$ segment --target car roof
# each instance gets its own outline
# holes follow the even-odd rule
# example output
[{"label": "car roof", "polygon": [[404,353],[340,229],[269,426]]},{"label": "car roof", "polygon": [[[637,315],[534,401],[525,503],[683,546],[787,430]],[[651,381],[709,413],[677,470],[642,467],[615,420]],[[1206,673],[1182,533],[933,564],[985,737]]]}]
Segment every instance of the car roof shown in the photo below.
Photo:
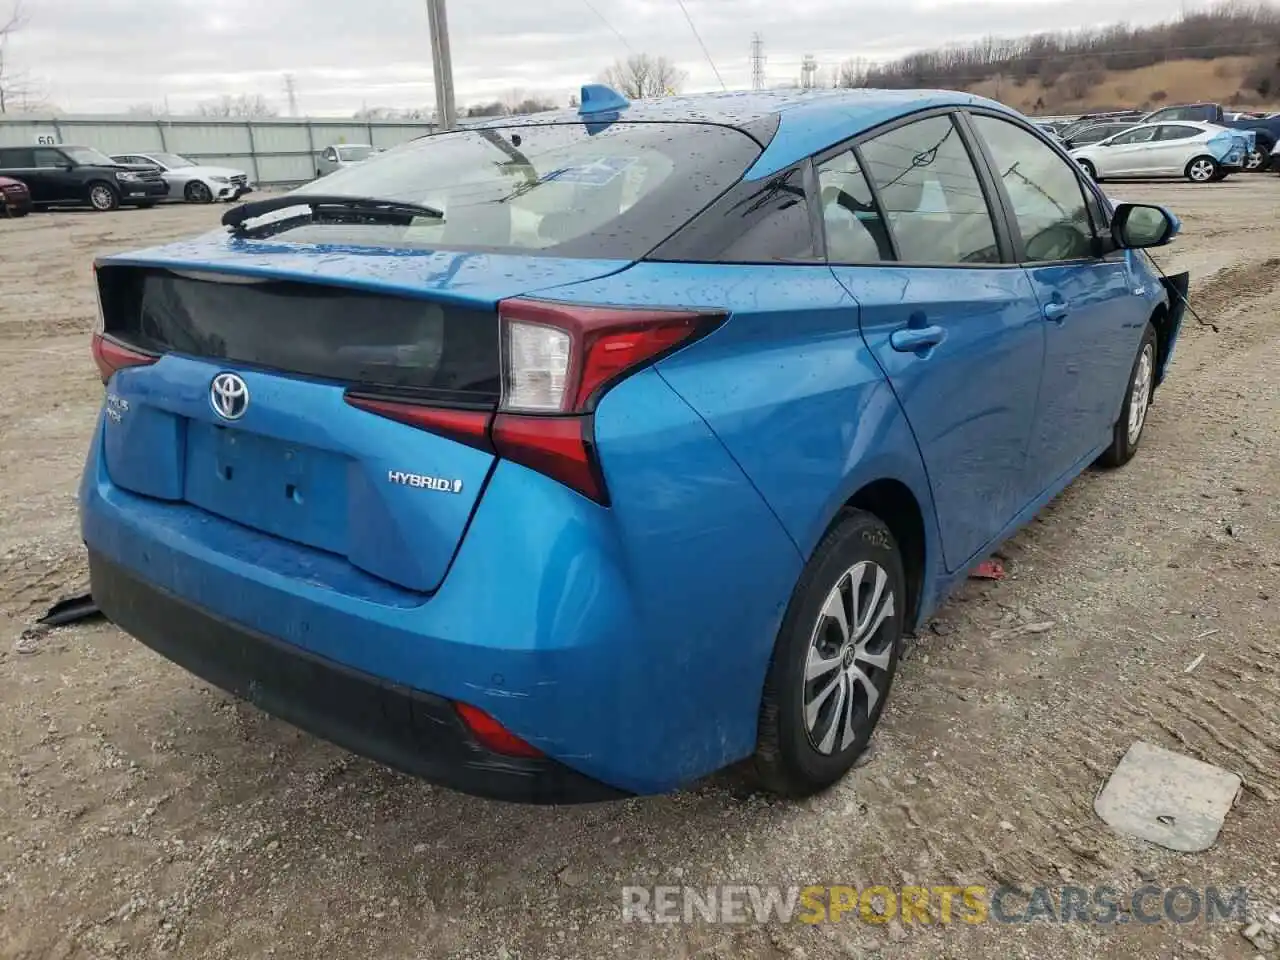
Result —
[{"label": "car roof", "polygon": [[[777,115],[779,128],[747,176],[747,180],[766,176],[844,140],[911,113],[938,107],[978,105],[1016,116],[1016,112],[992,100],[956,91],[926,90],[839,89],[835,90],[777,90],[713,93],[634,101],[618,117],[625,122],[709,123],[742,128]],[[573,110],[561,110],[516,117],[487,118],[480,122],[464,122],[463,129],[583,122],[590,119]]]}]

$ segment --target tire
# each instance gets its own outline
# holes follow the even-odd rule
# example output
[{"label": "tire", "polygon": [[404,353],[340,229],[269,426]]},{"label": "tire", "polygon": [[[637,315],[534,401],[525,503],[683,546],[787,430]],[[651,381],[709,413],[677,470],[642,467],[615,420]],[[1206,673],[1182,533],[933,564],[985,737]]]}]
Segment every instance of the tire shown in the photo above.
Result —
[{"label": "tire", "polygon": [[12,218],[21,218],[27,216],[31,211],[31,207],[23,208],[14,208],[10,207],[8,211],[8,216]]},{"label": "tire", "polygon": [[1119,419],[1113,427],[1113,439],[1111,445],[1098,461],[1101,466],[1113,469],[1123,466],[1133,459],[1138,449],[1145,426],[1154,392],[1157,355],[1156,349],[1157,341],[1155,327],[1148,321],[1133,365]]},{"label": "tire", "polygon": [[184,197],[187,202],[198,203],[211,203],[213,200],[213,194],[211,189],[207,185],[200,181],[192,181],[185,186],[184,193]]},{"label": "tire", "polygon": [[145,202],[141,202],[134,205],[139,209],[151,209],[156,206],[156,202],[152,201]]},{"label": "tire", "polygon": [[1253,151],[1246,156],[1243,169],[1247,172],[1265,172],[1271,166],[1271,150],[1275,146],[1258,140]]},{"label": "tire", "polygon": [[1205,183],[1214,182],[1222,172],[1220,164],[1211,157],[1204,155],[1195,158],[1189,162],[1184,171],[1184,176],[1193,183]]},{"label": "tire", "polygon": [[[792,596],[775,645],[762,697],[755,762],[757,777],[768,791],[798,799],[821,791],[843,778],[866,748],[888,698],[900,656],[907,596],[901,553],[890,530],[878,517],[864,511],[848,510],[828,532],[806,566]],[[828,611],[840,609],[851,626],[847,632]],[[849,605],[855,584],[859,605],[856,612]],[[858,620],[865,628],[859,635]]]},{"label": "tire", "polygon": [[1087,177],[1097,183],[1098,178],[1095,166],[1089,160],[1081,160],[1077,162]]},{"label": "tire", "polygon": [[110,212],[118,209],[120,205],[120,196],[118,190],[112,185],[104,181],[96,181],[89,184],[87,190],[87,200],[90,206],[97,212]]}]

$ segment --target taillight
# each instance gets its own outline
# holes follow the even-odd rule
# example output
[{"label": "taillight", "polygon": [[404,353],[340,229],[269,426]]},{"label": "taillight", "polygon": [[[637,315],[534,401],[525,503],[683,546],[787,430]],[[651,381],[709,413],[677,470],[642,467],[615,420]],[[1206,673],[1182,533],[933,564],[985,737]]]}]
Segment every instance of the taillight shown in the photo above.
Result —
[{"label": "taillight", "polygon": [[463,703],[456,703],[455,707],[458,714],[471,733],[482,746],[494,752],[512,757],[535,758],[543,756],[542,751],[513,734],[504,727],[493,717],[479,708]]},{"label": "taillight", "polygon": [[126,347],[100,332],[94,332],[92,339],[92,354],[104,385],[108,382],[113,374],[123,368],[146,365],[155,363],[160,357]]},{"label": "taillight", "polygon": [[105,335],[105,322],[98,276],[98,266],[95,262],[92,267],[96,302],[96,313],[91,342],[91,352],[103,383],[107,384],[113,374],[123,368],[152,364],[159,360],[158,356],[127,347]]},{"label": "taillight", "polygon": [[502,395],[495,414],[427,406],[354,392],[346,398],[354,406],[480,447],[556,479],[594,501],[608,505],[608,496],[593,445],[593,412],[603,394],[627,376],[717,327],[724,315],[680,310],[598,307],[515,299],[499,303],[502,358]]},{"label": "taillight", "polygon": [[719,322],[721,316],[699,312],[580,306],[541,301],[511,300],[499,304],[503,349],[503,411],[546,414],[589,412],[608,387],[673,348],[709,331]]}]

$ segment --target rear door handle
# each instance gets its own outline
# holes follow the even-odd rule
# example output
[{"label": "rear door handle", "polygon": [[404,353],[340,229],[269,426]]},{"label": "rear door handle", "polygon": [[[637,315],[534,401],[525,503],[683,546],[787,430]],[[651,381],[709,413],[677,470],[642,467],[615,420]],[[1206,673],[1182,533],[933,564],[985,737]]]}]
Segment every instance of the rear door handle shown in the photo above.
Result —
[{"label": "rear door handle", "polygon": [[1054,301],[1046,304],[1043,308],[1043,314],[1046,319],[1056,323],[1061,323],[1066,317],[1069,311],[1066,303]]},{"label": "rear door handle", "polygon": [[937,346],[946,339],[946,330],[940,326],[934,325],[923,327],[910,327],[894,331],[890,337],[890,344],[897,352],[914,352]]}]

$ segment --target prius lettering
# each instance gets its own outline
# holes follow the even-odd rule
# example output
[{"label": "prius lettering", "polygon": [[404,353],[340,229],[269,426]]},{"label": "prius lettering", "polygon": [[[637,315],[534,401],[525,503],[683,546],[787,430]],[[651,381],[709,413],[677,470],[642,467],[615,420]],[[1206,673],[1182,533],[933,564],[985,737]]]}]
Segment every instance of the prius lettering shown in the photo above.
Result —
[{"label": "prius lettering", "polygon": [[418,489],[422,489],[455,494],[460,493],[463,485],[461,479],[450,479],[401,471],[389,470],[388,475],[389,482]]}]

